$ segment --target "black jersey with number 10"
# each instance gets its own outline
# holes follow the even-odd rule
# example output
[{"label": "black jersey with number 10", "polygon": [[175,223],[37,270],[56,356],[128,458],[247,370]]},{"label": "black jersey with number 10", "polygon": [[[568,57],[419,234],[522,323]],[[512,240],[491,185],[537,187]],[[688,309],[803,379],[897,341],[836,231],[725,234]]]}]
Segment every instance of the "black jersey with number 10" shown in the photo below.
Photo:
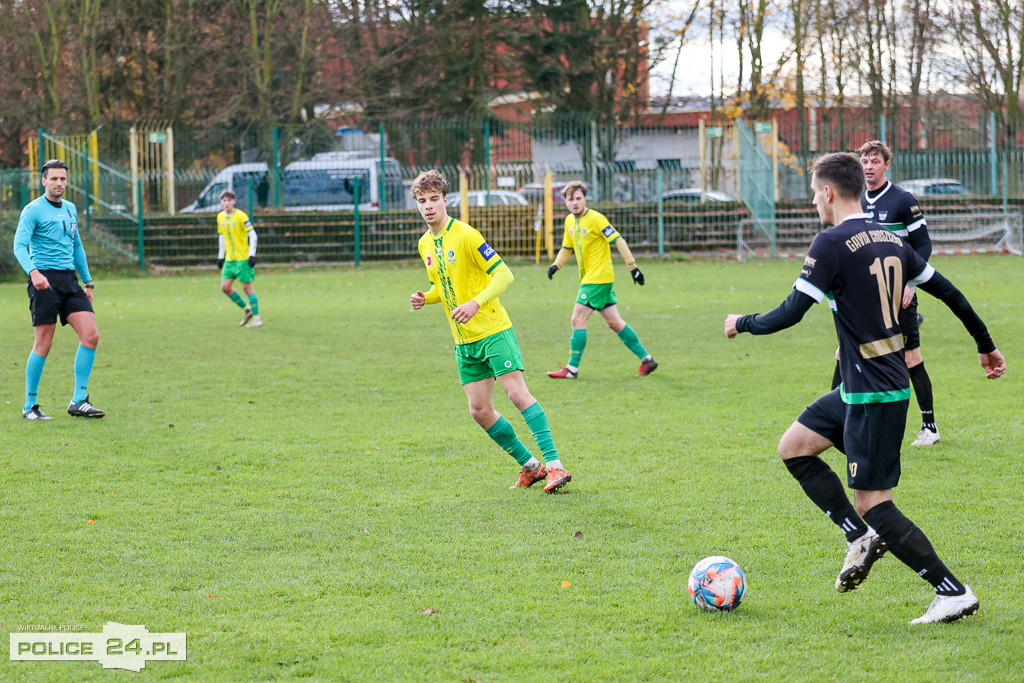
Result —
[{"label": "black jersey with number 10", "polygon": [[833,311],[839,342],[843,400],[849,404],[882,403],[908,399],[910,395],[909,375],[903,358],[903,339],[898,320],[905,285],[926,282],[935,270],[895,233],[868,219],[866,214],[854,214],[841,223],[818,234],[807,253],[801,273],[794,286],[797,290],[820,302],[827,297]]}]

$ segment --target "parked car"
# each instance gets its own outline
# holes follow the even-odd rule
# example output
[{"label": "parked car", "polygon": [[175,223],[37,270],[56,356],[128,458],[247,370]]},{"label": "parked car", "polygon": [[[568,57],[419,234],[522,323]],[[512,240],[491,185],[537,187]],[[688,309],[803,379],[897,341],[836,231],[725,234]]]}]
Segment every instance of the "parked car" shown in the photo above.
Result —
[{"label": "parked car", "polygon": [[[473,207],[509,205],[520,205],[525,206],[529,204],[528,200],[518,192],[507,190],[472,190],[467,192],[468,205]],[[461,193],[455,192],[449,194],[447,204],[448,208],[457,207],[461,204]]]},{"label": "parked car", "polygon": [[666,203],[694,203],[707,202],[711,203],[720,202],[738,202],[738,199],[724,192],[713,190],[709,190],[703,191],[699,188],[688,188],[668,191],[662,194],[662,200]]},{"label": "parked car", "polygon": [[924,179],[914,179],[895,183],[900,187],[918,197],[929,196],[968,195],[969,191],[958,180],[950,178],[928,178]]},{"label": "parked car", "polygon": [[[519,188],[519,193],[523,195],[530,204],[538,204],[542,202],[544,198],[544,183],[530,183]],[[556,206],[560,203],[564,202],[561,192],[568,181],[552,181],[552,197]]]}]

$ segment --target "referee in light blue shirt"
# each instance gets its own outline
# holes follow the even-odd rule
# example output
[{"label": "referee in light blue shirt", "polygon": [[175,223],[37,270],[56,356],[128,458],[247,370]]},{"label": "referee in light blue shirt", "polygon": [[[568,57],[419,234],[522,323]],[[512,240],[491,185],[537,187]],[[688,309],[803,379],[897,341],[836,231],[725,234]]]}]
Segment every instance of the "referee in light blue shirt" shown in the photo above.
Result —
[{"label": "referee in light blue shirt", "polygon": [[[51,348],[57,320],[63,325],[70,324],[79,337],[80,343],[74,362],[75,388],[67,412],[73,416],[100,418],[106,413],[90,404],[88,393],[88,384],[94,362],[99,336],[92,305],[94,287],[78,227],[77,210],[74,204],[62,198],[68,183],[67,165],[61,160],[50,160],[44,164],[41,171],[44,194],[27,205],[22,211],[14,239],[14,254],[29,278],[28,293],[34,333],[34,344],[26,366],[26,399],[22,417],[29,420],[51,420],[42,411],[38,401],[38,389],[46,358]],[[79,285],[79,276],[85,288]]]}]

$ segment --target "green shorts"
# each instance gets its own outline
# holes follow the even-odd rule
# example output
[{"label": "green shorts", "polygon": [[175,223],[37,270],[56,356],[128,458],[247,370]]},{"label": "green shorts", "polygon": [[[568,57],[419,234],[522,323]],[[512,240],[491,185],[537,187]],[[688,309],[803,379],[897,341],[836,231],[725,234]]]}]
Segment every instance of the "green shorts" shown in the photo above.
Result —
[{"label": "green shorts", "polygon": [[524,369],[521,350],[512,327],[475,342],[455,345],[455,356],[462,385],[486,379],[494,378],[512,371]]},{"label": "green shorts", "polygon": [[576,302],[598,311],[617,304],[617,299],[613,289],[613,283],[605,283],[601,284],[581,284],[579,288],[578,295]]},{"label": "green shorts", "polygon": [[241,260],[237,261],[225,261],[222,271],[222,280],[226,280],[234,278],[238,279],[240,282],[245,283],[253,282],[254,278],[254,267],[249,265],[247,260]]}]

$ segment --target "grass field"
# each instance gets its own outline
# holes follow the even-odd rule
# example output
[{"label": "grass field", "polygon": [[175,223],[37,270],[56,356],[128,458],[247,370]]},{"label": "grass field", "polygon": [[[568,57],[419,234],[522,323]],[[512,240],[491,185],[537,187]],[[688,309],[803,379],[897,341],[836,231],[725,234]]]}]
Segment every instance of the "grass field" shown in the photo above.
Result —
[{"label": "grass field", "polygon": [[[778,438],[803,407],[829,386],[836,342],[828,308],[817,305],[799,326],[774,336],[724,339],[724,314],[766,311],[786,297],[800,263],[642,262],[648,286],[618,285],[620,309],[662,366],[648,378],[636,378],[636,360],[594,316],[578,382],[554,382],[543,374],[568,358],[569,316],[577,282],[568,270],[549,283],[541,266],[512,264],[517,280],[503,297],[524,350],[527,382],[547,412],[559,450],[574,479],[563,495],[509,489],[517,468],[470,419],[452,357],[452,340],[439,306],[412,312],[408,294],[426,283],[420,266],[373,265],[355,269],[260,270],[257,285],[265,326],[256,330],[238,328],[239,311],[220,293],[215,272],[110,281],[97,272],[96,304],[101,340],[90,391],[108,417],[90,422],[66,416],[76,339],[70,329],[58,329],[39,395],[53,422],[32,424],[20,418],[31,333],[24,284],[0,284],[2,367],[0,629],[8,633],[32,625],[74,625],[91,634],[111,621],[188,634],[187,662],[151,661],[138,678],[183,680],[580,681],[641,680],[1021,680],[1024,599],[1021,574],[1024,473],[1020,371],[1024,361],[1024,260],[1012,256],[937,257],[932,263],[962,289],[985,319],[1010,368],[1000,381],[985,380],[971,339],[943,304],[922,294],[924,355],[932,379],[942,442],[928,450],[909,448],[918,423],[912,401],[897,504],[929,535],[943,559],[982,599],[979,615],[952,625],[909,627],[933,597],[930,587],[890,555],[858,591],[840,596],[832,587],[846,548],[842,537],[800,490],[774,454]],[[745,567],[750,592],[737,613],[698,613],[686,595],[686,575],[699,558],[727,554]],[[123,680],[130,674],[89,662],[13,662],[0,660],[0,680]],[[495,404],[535,451],[522,418],[500,391]],[[842,473],[842,456],[832,451],[827,460]]]}]

